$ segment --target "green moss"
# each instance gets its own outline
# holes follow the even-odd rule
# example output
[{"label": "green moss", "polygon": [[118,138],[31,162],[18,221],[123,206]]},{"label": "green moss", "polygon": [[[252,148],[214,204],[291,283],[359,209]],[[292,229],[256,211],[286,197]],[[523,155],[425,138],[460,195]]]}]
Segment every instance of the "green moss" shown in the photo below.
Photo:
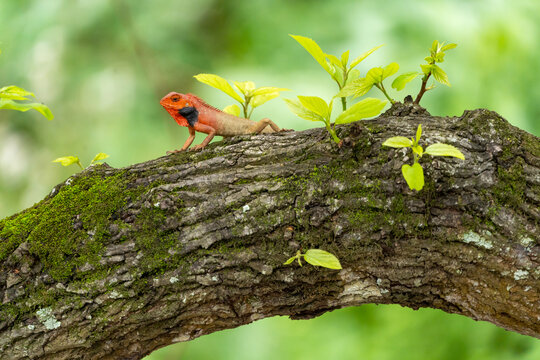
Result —
[{"label": "green moss", "polygon": [[58,193],[48,197],[35,206],[13,217],[0,221],[0,261],[5,259],[17,247],[24,241],[28,242],[30,253],[38,257],[44,268],[54,279],[59,280],[65,279],[73,274],[74,269],[86,263],[97,264],[104,243],[104,239],[108,237],[108,224],[114,221],[116,215],[125,205],[128,198],[137,196],[143,188],[132,188],[128,190],[129,179],[123,171],[113,176],[108,177],[77,175],[73,177],[65,184],[59,188]]},{"label": "green moss", "polygon": [[494,188],[494,193],[500,205],[501,204],[507,204],[519,210],[520,205],[527,199],[524,199],[527,186],[523,170],[524,162],[523,158],[519,157],[514,159],[514,162],[507,168],[499,165],[497,170],[498,172],[499,180]]}]

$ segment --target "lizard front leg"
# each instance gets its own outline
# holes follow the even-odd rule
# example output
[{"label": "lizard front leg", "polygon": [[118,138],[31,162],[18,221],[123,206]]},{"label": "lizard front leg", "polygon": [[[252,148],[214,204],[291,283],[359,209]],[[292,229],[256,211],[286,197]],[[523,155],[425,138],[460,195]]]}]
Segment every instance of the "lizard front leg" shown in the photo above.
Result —
[{"label": "lizard front leg", "polygon": [[195,136],[195,130],[193,127],[189,126],[188,127],[189,133],[189,137],[188,138],[180,150],[167,151],[167,154],[171,154],[176,153],[183,151],[184,151],[191,145],[194,140]]},{"label": "lizard front leg", "polygon": [[195,130],[200,132],[207,133],[208,135],[203,141],[201,144],[197,145],[190,150],[194,151],[200,150],[207,146],[210,141],[212,140],[216,133],[216,129],[210,126],[202,124],[198,122],[194,124],[194,128]]}]

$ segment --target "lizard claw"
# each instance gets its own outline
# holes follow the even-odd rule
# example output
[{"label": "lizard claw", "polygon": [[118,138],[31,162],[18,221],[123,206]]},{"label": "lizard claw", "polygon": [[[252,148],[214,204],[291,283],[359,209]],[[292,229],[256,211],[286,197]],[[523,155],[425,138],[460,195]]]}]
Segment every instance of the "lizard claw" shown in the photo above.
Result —
[{"label": "lizard claw", "polygon": [[292,129],[286,129],[282,128],[279,132],[290,132],[295,130]]}]

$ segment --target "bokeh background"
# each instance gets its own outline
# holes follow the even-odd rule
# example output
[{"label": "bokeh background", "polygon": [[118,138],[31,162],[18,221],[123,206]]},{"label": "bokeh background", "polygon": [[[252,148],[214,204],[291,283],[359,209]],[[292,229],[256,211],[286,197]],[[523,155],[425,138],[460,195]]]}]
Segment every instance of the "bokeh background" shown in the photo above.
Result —
[{"label": "bokeh background", "polygon": [[[275,86],[293,89],[284,96],[317,95],[329,99],[337,89],[323,69],[287,34],[298,34],[314,38],[327,53],[339,54],[349,48],[353,57],[379,44],[386,44],[358,67],[362,72],[395,61],[401,65],[400,72],[418,70],[434,39],[458,43],[458,48],[448,52],[442,67],[448,73],[452,88],[441,86],[426,95],[421,103],[434,115],[459,115],[466,109],[484,107],[499,112],[514,125],[540,136],[540,60],[540,2],[536,0],[377,1],[323,0],[4,0],[0,1],[0,86],[17,85],[34,92],[38,101],[48,104],[56,118],[50,122],[34,111],[22,113],[0,109],[0,219],[23,209],[42,199],[52,187],[78,170],[50,162],[58,156],[77,155],[87,165],[98,151],[112,155],[106,162],[117,168],[162,156],[168,150],[180,147],[187,137],[187,129],[177,126],[157,102],[169,91],[194,92],[219,108],[233,103],[227,96],[193,79],[193,75],[205,72],[216,73],[230,80],[254,80],[258,86]],[[286,318],[266,319],[237,329],[225,331],[156,351],[146,360],[169,359],[509,359],[540,359],[540,341],[505,331],[489,324],[428,309],[415,311],[394,306],[365,306],[331,312],[311,321],[292,321]],[[270,117],[281,126],[298,130],[320,125],[295,118],[279,98],[255,110],[254,118]],[[389,91],[397,99],[418,91],[419,80],[399,93]],[[371,96],[383,97],[372,89]]]}]

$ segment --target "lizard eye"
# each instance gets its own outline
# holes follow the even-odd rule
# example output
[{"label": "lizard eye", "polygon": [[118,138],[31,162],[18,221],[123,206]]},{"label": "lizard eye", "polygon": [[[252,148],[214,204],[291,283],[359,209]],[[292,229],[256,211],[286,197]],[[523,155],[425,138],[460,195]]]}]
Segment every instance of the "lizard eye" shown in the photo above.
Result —
[{"label": "lizard eye", "polygon": [[177,96],[173,97],[170,99],[174,102],[175,102],[179,101],[179,97]]}]

